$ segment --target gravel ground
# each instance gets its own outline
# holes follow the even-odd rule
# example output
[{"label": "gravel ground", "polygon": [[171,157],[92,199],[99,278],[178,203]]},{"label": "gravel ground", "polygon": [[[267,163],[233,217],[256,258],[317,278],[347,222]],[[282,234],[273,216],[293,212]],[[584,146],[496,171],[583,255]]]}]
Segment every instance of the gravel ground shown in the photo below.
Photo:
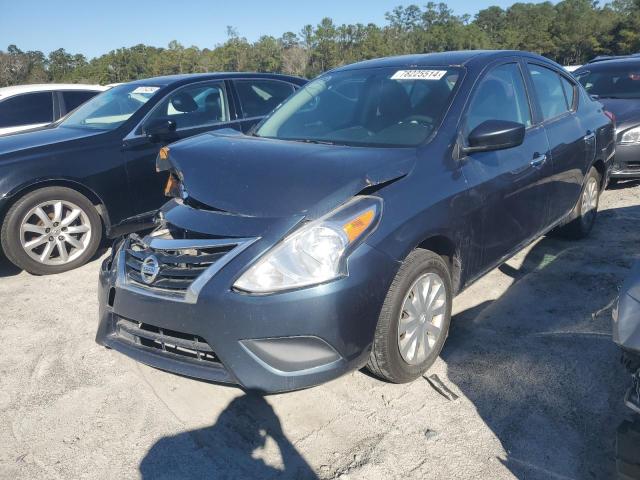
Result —
[{"label": "gravel ground", "polygon": [[626,414],[621,402],[628,381],[610,334],[611,303],[633,260],[639,257],[640,183],[629,183],[603,194],[598,224],[589,240],[572,243],[545,237],[468,289],[455,300],[452,330],[442,355],[432,370],[458,398],[443,397],[424,378],[407,385],[386,384],[358,371],[315,389],[261,398],[246,395],[239,389],[198,382],[145,367],[93,343],[97,319],[96,289],[99,261],[57,276],[35,277],[0,263],[0,413],[0,478],[93,479],[130,478],[315,478],[328,479],[459,478],[596,479],[613,477],[614,430]]}]

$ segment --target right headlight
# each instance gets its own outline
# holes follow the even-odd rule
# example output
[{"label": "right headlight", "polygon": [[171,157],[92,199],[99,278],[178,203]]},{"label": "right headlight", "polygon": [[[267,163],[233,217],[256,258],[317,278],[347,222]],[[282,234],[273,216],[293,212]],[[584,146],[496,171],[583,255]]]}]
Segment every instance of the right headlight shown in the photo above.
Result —
[{"label": "right headlight", "polygon": [[355,198],[316,221],[305,224],[265,254],[260,259],[241,275],[234,285],[236,289],[251,293],[271,293],[319,284],[347,275],[346,261],[349,255],[378,225],[382,211],[382,200],[377,197],[368,196]]},{"label": "right headlight", "polygon": [[640,126],[636,126],[623,132],[620,141],[621,144],[629,144],[640,143]]}]

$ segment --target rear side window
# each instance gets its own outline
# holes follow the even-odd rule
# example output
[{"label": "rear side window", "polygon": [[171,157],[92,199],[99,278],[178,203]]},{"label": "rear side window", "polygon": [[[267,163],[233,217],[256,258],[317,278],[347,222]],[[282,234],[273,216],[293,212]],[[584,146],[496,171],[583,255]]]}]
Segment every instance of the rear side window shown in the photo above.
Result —
[{"label": "rear side window", "polygon": [[53,121],[53,101],[51,92],[36,92],[8,98],[0,103],[0,128],[43,123],[49,123]]},{"label": "rear side window", "polygon": [[79,106],[84,103],[88,100],[92,98],[100,92],[94,91],[77,91],[65,91],[61,92],[64,100],[66,111],[67,112],[74,110]]},{"label": "rear side window", "polygon": [[543,118],[545,120],[558,116],[570,110],[570,109],[565,92],[565,88],[562,83],[561,76],[553,70],[537,65],[529,65],[528,67],[531,74],[534,86],[542,112]]},{"label": "rear side window", "polygon": [[498,66],[492,70],[482,79],[475,92],[468,111],[466,128],[468,133],[482,123],[489,120],[502,120],[520,123],[528,127],[532,124],[530,109],[523,79],[520,69],[516,63],[511,63]]},{"label": "rear side window", "polygon": [[294,88],[291,84],[279,81],[258,79],[254,80],[239,80],[235,82],[244,118],[264,116],[270,112],[294,92]]},{"label": "rear side window", "polygon": [[562,85],[563,87],[567,104],[569,110],[573,110],[575,107],[575,102],[576,88],[574,84],[573,84],[563,76],[560,76]]}]

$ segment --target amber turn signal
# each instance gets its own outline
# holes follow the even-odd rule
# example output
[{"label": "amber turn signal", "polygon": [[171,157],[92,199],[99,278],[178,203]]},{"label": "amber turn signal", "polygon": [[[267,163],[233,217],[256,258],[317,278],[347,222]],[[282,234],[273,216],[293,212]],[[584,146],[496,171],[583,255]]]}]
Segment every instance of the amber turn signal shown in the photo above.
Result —
[{"label": "amber turn signal", "polygon": [[364,212],[353,219],[344,225],[343,226],[343,231],[345,232],[350,243],[357,239],[371,224],[375,217],[375,211],[371,209]]}]

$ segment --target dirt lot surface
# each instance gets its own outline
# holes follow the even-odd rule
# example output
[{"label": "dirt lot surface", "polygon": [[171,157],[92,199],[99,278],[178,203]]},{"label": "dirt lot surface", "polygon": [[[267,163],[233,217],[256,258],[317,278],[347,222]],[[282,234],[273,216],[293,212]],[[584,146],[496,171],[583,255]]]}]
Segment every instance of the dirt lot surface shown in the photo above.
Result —
[{"label": "dirt lot surface", "polygon": [[37,277],[15,270],[4,262],[0,266],[0,479],[236,478],[318,478],[327,479],[458,478],[597,479],[613,477],[614,431],[626,413],[621,401],[628,381],[610,334],[611,304],[633,260],[640,257],[640,186],[636,183],[604,192],[598,224],[589,240],[573,243],[545,237],[478,282],[455,300],[452,330],[440,360],[432,370],[458,398],[453,401],[440,394],[424,379],[405,385],[386,384],[358,371],[323,386],[298,392],[261,398],[245,395],[240,389],[203,383],[145,367],[94,343],[97,316],[96,293],[98,260],[78,270],[55,276]]}]

